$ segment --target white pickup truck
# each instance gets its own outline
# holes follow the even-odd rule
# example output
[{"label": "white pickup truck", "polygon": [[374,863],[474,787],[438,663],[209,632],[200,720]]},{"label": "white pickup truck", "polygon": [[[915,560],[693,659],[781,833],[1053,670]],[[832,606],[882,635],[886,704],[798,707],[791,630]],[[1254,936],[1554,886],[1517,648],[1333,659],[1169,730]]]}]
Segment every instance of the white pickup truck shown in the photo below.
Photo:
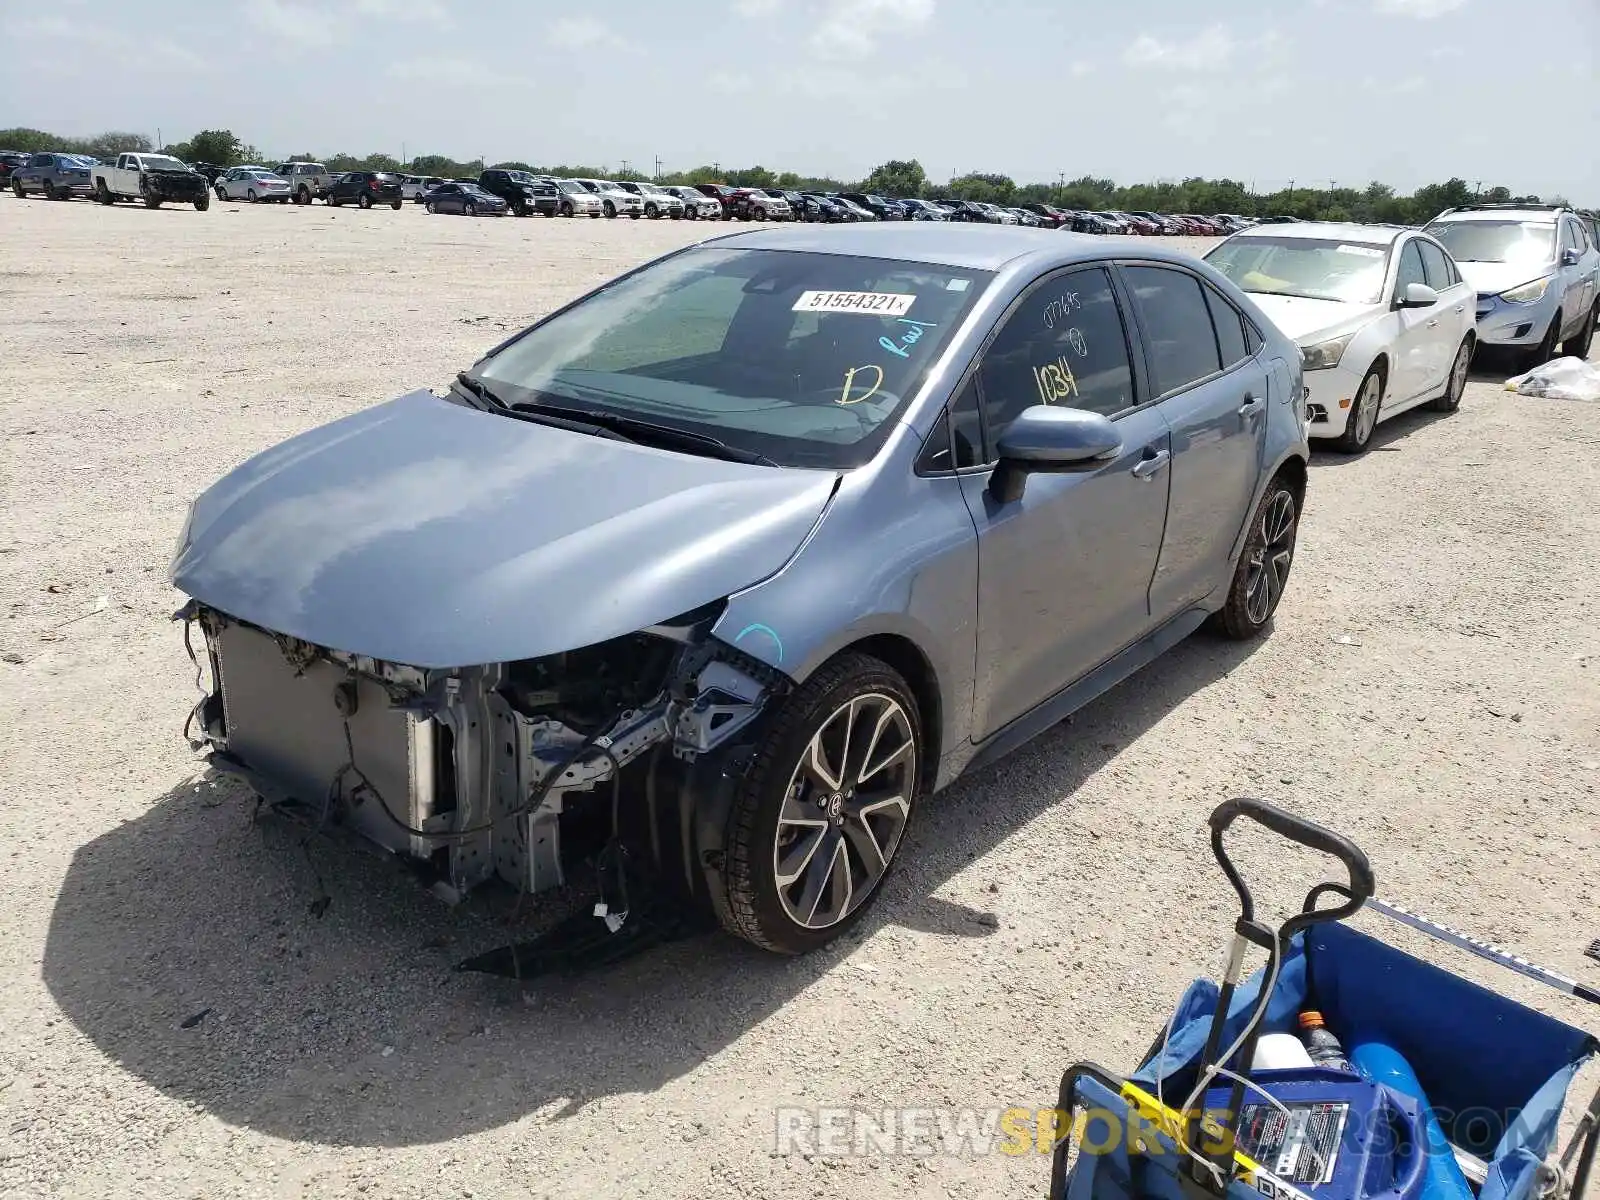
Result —
[{"label": "white pickup truck", "polygon": [[206,178],[182,162],[168,155],[151,153],[122,153],[113,164],[98,164],[92,168],[93,197],[108,205],[120,200],[142,200],[147,207],[156,208],[167,201],[192,203],[196,210],[204,211],[209,207],[211,195]]}]

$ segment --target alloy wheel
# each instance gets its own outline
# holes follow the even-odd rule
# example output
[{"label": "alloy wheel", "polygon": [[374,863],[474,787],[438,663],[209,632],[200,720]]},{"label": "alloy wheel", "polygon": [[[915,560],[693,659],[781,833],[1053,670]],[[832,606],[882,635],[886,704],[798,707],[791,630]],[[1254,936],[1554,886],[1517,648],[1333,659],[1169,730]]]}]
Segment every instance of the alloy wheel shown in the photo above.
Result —
[{"label": "alloy wheel", "polygon": [[908,714],[895,697],[871,691],[844,702],[818,726],[791,775],[776,826],[772,864],[778,897],[788,919],[807,929],[825,929],[844,920],[867,900],[888,869],[909,820],[916,781],[918,750]]},{"label": "alloy wheel", "polygon": [[1451,374],[1449,400],[1452,408],[1458,405],[1464,393],[1472,355],[1472,346],[1465,341],[1459,349]]},{"label": "alloy wheel", "polygon": [[1279,490],[1267,507],[1252,539],[1245,593],[1245,614],[1252,624],[1261,625],[1270,616],[1283,592],[1292,565],[1295,521],[1294,496],[1287,490]]},{"label": "alloy wheel", "polygon": [[1356,423],[1356,440],[1358,445],[1366,445],[1376,425],[1381,401],[1381,388],[1379,376],[1375,373],[1369,376],[1357,400]]}]

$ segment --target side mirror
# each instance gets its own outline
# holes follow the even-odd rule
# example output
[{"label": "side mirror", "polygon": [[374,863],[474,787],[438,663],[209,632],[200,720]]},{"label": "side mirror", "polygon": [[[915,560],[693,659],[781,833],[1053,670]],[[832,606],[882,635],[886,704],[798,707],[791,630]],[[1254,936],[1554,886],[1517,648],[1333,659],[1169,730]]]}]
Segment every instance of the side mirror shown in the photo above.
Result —
[{"label": "side mirror", "polygon": [[1439,293],[1429,286],[1419,283],[1412,283],[1407,285],[1397,302],[1397,307],[1406,309],[1431,307],[1440,301]]},{"label": "side mirror", "polygon": [[1034,472],[1062,473],[1091,470],[1119,456],[1123,442],[1114,424],[1103,415],[1083,410],[1039,404],[1022,410],[1000,438],[997,447],[999,462],[990,479],[989,492],[998,503],[1011,503],[1021,498],[1027,475]]},{"label": "side mirror", "polygon": [[1570,248],[1562,252],[1561,260],[1562,266],[1573,266],[1578,265],[1581,260],[1581,254],[1576,248]]}]

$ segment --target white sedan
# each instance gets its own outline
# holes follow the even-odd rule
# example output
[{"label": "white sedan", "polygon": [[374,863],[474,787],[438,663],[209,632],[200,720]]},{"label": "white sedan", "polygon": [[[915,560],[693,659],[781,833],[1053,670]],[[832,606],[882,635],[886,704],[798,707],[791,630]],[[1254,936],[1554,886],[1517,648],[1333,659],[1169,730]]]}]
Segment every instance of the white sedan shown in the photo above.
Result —
[{"label": "white sedan", "polygon": [[252,203],[270,201],[287,204],[291,198],[290,184],[287,179],[264,168],[253,166],[243,166],[230,169],[218,177],[213,185],[218,198],[224,200],[245,200]]},{"label": "white sedan", "polygon": [[1460,405],[1475,342],[1475,294],[1448,253],[1435,239],[1414,229],[1391,226],[1302,222],[1254,227],[1234,234],[1207,253],[1206,261],[1238,284],[1302,351],[1309,436],[1332,440],[1347,453],[1365,449],[1378,422],[1425,403],[1435,411],[1452,412]]}]

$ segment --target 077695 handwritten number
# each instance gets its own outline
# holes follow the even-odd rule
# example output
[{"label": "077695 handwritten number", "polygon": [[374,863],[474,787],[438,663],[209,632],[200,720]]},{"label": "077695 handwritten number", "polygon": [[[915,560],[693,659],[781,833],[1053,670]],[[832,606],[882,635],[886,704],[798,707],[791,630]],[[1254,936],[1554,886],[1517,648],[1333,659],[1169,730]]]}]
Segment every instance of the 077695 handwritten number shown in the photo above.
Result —
[{"label": "077695 handwritten number", "polygon": [[1064,321],[1072,312],[1081,310],[1083,306],[1078,293],[1064,293],[1049,304],[1044,311],[1043,323],[1047,329],[1055,329],[1058,322]]}]

